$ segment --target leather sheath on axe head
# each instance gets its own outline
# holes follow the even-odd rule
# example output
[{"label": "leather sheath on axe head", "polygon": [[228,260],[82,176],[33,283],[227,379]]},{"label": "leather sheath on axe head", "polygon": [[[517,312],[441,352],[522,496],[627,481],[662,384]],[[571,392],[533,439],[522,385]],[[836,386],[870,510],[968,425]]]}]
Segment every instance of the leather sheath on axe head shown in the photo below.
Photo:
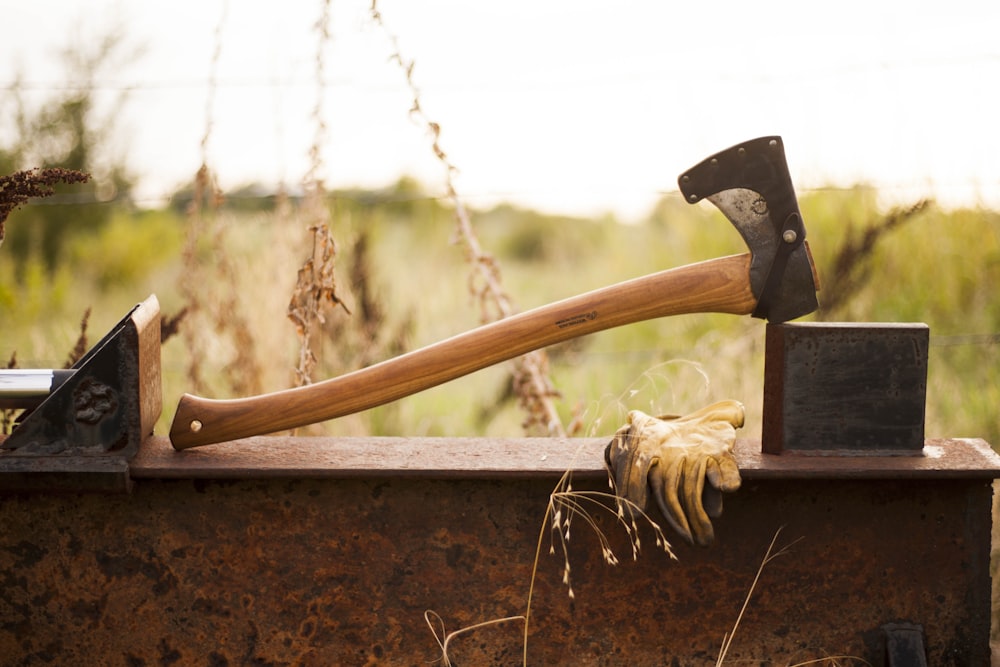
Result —
[{"label": "leather sheath on axe head", "polygon": [[712,155],[679,177],[680,190],[691,204],[706,198],[718,207],[736,227],[751,251],[746,254],[719,258],[670,269],[585,293],[499,320],[414,351],[338,377],[309,385],[246,398],[215,400],[185,394],[179,402],[170,431],[171,442],[177,450],[299,427],[376,407],[492,365],[550,345],[611,328],[659,317],[707,312],[757,316],[778,323],[815,311],[817,283],[780,136],[753,139]]},{"label": "leather sheath on axe head", "polygon": [[680,190],[690,204],[706,198],[720,209],[739,231],[751,252],[750,285],[758,301],[752,315],[779,323],[814,312],[818,306],[816,295],[818,288],[814,266],[805,241],[806,234],[788,169],[781,138],[773,136],[759,138],[730,148],[706,159],[679,177]]}]

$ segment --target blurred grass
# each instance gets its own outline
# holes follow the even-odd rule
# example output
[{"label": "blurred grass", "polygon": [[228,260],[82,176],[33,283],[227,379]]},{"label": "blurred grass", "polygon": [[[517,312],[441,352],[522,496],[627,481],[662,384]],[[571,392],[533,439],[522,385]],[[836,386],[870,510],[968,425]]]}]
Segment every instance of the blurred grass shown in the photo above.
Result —
[{"label": "blurred grass", "polygon": [[[992,290],[1000,281],[1000,214],[986,210],[943,211],[932,205],[883,237],[870,256],[856,259],[869,264],[870,276],[837,311],[822,313],[825,320],[927,322],[932,334],[927,410],[927,436],[983,437],[993,444],[1000,442],[998,365],[1000,308]],[[584,436],[613,433],[631,407],[658,413],[684,413],[725,397],[743,401],[749,410],[745,437],[759,437],[762,387],[764,323],[750,318],[705,314],[656,320],[596,334],[551,348],[551,374],[561,395],[560,408],[565,423],[582,418]],[[52,274],[31,260],[18,277],[0,249],[0,357],[16,351],[21,366],[61,365],[76,338],[82,311],[92,306],[90,333],[95,340],[138,301],[155,292],[167,316],[184,308],[178,289],[186,218],[169,210],[117,213],[101,232],[76,239],[65,262]],[[610,218],[588,219],[549,216],[504,205],[473,216],[483,245],[497,256],[508,292],[522,310],[665,268],[744,251],[740,237],[711,205],[690,206],[668,195],[641,224],[623,225]],[[478,326],[478,309],[467,289],[467,267],[459,249],[451,244],[452,214],[434,200],[412,195],[397,200],[390,193],[341,193],[333,205],[333,233],[341,247],[338,281],[347,286],[348,249],[360,234],[368,235],[373,286],[390,328],[410,318],[410,350]],[[219,211],[224,250],[242,278],[238,296],[261,351],[265,390],[289,387],[297,348],[285,311],[306,246],[306,228],[270,212],[241,209]],[[369,412],[324,424],[321,431],[332,434],[436,435],[519,435],[522,416],[506,395],[508,375],[502,364]],[[799,198],[821,281],[849,237],[886,218],[874,189],[860,188],[811,192]],[[166,432],[177,398],[189,388],[182,339],[176,336],[163,345],[164,413],[157,431]],[[223,368],[232,353],[220,336],[208,363]],[[205,298],[211,303],[214,285],[205,284]],[[218,334],[208,329],[197,334],[213,340]],[[213,262],[207,251],[199,260]]]}]

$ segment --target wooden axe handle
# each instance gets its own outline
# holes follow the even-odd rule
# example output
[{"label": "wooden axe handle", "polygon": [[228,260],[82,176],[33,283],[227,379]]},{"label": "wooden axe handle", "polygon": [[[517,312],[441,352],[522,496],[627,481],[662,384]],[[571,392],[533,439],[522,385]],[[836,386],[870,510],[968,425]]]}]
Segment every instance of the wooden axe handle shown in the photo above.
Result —
[{"label": "wooden axe handle", "polygon": [[246,437],[276,432],[339,417],[382,405],[534,350],[591,333],[654,318],[690,313],[713,312],[743,315],[751,313],[757,303],[749,282],[750,253],[683,266],[627,281],[514,315],[360,370],[314,384],[247,398],[224,400],[206,399],[186,394],[180,399],[170,431],[170,440],[177,450]]}]

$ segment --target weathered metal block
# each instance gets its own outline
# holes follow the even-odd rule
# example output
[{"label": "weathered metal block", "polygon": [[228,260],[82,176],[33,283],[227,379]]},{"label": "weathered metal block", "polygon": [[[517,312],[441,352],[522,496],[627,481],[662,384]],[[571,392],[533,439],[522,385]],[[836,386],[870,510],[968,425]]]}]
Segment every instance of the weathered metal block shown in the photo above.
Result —
[{"label": "weathered metal block", "polygon": [[128,491],[131,486],[128,463],[135,455],[143,439],[150,436],[161,411],[160,324],[159,302],[154,295],[135,307],[71,368],[72,374],[38,405],[20,416],[9,438],[0,438],[0,491]]},{"label": "weathered metal block", "polygon": [[768,325],[766,336],[762,447],[764,452],[908,454],[919,454],[923,449],[929,336],[929,326],[919,323],[787,323]]}]

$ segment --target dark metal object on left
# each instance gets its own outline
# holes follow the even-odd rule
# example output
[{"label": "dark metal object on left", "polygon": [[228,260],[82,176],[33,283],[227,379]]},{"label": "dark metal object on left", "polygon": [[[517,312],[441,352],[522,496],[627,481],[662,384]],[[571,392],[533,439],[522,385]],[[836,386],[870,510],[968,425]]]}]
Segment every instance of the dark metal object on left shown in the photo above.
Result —
[{"label": "dark metal object on left", "polygon": [[30,409],[21,415],[9,437],[0,442],[0,490],[107,491],[124,492],[130,490],[129,463],[144,438],[151,435],[162,408],[160,365],[160,312],[157,297],[151,296],[135,307],[65,374],[60,374],[61,384],[50,379],[48,392],[30,388],[19,393],[35,393],[31,396],[0,398],[0,407],[8,408],[26,404]]}]

